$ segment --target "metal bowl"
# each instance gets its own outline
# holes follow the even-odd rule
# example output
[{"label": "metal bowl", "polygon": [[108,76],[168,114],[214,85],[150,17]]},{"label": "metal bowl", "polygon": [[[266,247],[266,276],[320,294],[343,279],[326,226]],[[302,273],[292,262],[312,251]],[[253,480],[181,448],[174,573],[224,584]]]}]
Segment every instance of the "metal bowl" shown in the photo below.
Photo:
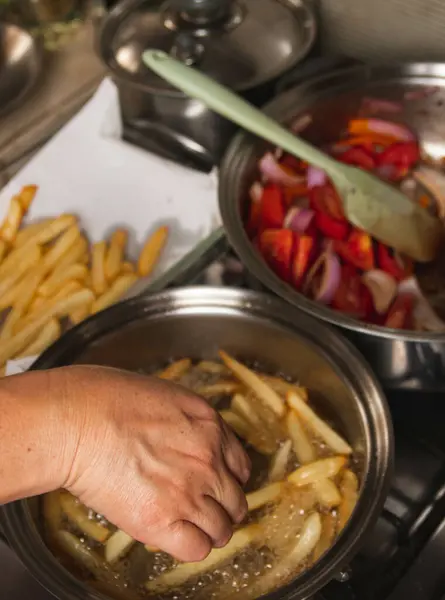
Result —
[{"label": "metal bowl", "polygon": [[43,57],[43,45],[27,31],[15,25],[6,23],[0,23],[0,117],[12,110],[25,100],[37,82],[42,71]]},{"label": "metal bowl", "polygon": [[[250,134],[241,132],[235,137],[226,154],[220,170],[219,202],[224,225],[230,242],[247,268],[269,289],[287,301],[311,315],[340,327],[363,352],[385,386],[396,388],[414,388],[445,389],[445,335],[439,334],[395,330],[361,322],[330,309],[305,297],[280,279],[264,262],[247,237],[243,224],[249,188],[257,173],[257,162],[268,146]],[[309,112],[314,119],[306,137],[317,146],[337,139],[351,117],[357,114],[363,97],[369,96],[398,101],[402,100],[406,91],[422,87],[437,86],[440,91],[417,101],[406,103],[404,112],[389,118],[408,124],[418,135],[422,145],[431,157],[445,157],[445,63],[380,67],[367,67],[363,66],[341,69],[309,81],[282,94],[266,107],[266,112],[282,123],[289,124],[297,115]]]},{"label": "metal bowl", "polygon": [[[276,299],[260,294],[231,289],[197,287],[165,292],[127,301],[91,318],[66,334],[38,360],[35,368],[44,369],[75,363],[99,364],[135,370],[159,366],[174,357],[214,358],[220,347],[245,360],[255,360],[262,368],[295,377],[310,388],[327,410],[336,415],[340,426],[359,458],[361,487],[359,500],[351,519],[336,543],[311,569],[269,596],[270,600],[281,599],[302,600],[311,596],[337,574],[357,550],[366,533],[379,515],[388,488],[392,461],[392,428],[384,397],[369,368],[352,346],[335,331]],[[5,506],[1,510],[2,526],[11,546],[25,565],[41,584],[61,600],[92,600],[99,597],[61,567],[45,546],[40,535],[38,498]]]}]

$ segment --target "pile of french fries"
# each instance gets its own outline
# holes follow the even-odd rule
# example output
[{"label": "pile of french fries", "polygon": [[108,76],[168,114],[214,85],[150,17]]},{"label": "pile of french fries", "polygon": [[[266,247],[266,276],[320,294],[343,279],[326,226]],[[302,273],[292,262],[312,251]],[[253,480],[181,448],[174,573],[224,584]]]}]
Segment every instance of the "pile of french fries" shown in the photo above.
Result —
[{"label": "pile of french fries", "polygon": [[[188,358],[181,359],[154,374],[163,379],[177,382],[202,395],[218,407],[219,402],[230,406],[219,411],[222,418],[249,446],[267,457],[268,468],[260,488],[247,494],[249,516],[246,524],[235,530],[233,537],[224,548],[214,549],[205,560],[198,563],[177,563],[150,578],[145,587],[149,595],[168,593],[231,561],[242,552],[268,546],[275,557],[272,567],[245,589],[237,590],[233,598],[254,599],[276,587],[316,562],[331,546],[348,521],[358,500],[359,482],[351,467],[352,447],[309,406],[307,390],[294,383],[250,369],[224,351],[219,351],[221,361],[202,361],[195,364]],[[86,567],[100,578],[128,554],[137,542],[121,530],[88,518],[90,511],[64,490],[47,495],[44,502],[45,518],[57,546]],[[267,537],[267,520],[277,514],[278,506],[290,497],[303,516],[296,530],[284,540],[280,529],[275,536]],[[79,538],[61,526],[63,516],[83,535],[101,545],[101,550],[83,545],[79,553]],[[157,552],[156,548],[145,546],[147,552]]]},{"label": "pile of french fries", "polygon": [[0,329],[0,368],[4,370],[5,363],[10,359],[38,355],[59,337],[64,327],[77,324],[89,316],[108,307],[120,299],[140,278],[149,276],[155,267],[167,240],[168,227],[160,227],[146,242],[136,263],[129,262],[125,257],[128,233],[125,229],[116,229],[108,241],[103,240],[91,245],[81,230],[78,219],[74,215],[66,214],[29,224],[23,222],[37,192],[37,186],[30,185],[23,188],[19,194],[11,199],[8,211],[0,230],[0,310],[4,314],[3,324]]}]

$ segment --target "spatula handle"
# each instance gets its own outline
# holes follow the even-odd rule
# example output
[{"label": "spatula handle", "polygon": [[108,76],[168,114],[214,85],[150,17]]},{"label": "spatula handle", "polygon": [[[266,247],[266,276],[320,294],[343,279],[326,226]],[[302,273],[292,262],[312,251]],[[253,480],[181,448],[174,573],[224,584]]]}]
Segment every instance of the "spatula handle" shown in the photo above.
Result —
[{"label": "spatula handle", "polygon": [[200,72],[185,65],[159,50],[146,50],[143,54],[143,62],[157,74],[188,95],[203,102],[209,108],[245,129],[268,141],[313,165],[325,170],[329,175],[332,169],[338,170],[338,165],[334,160],[289,132],[272,119],[231,91]]}]

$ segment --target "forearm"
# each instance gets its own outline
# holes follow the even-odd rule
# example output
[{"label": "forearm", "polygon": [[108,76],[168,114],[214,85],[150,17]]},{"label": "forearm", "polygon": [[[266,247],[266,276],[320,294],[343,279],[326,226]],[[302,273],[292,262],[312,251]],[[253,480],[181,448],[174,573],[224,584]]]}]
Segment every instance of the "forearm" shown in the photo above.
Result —
[{"label": "forearm", "polygon": [[60,376],[57,371],[47,372],[41,371],[0,379],[0,504],[49,491],[62,486],[69,469],[70,456],[74,451],[73,446],[75,442],[70,431],[70,414],[62,393],[63,387],[59,385]]}]

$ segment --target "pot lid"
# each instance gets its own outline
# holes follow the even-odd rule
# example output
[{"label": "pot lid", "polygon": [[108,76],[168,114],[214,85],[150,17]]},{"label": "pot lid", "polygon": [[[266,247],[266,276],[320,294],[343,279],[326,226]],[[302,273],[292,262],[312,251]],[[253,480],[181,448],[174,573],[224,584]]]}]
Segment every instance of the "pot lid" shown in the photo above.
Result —
[{"label": "pot lid", "polygon": [[101,47],[102,57],[115,75],[149,87],[156,91],[170,91],[182,95],[142,64],[142,54],[145,49],[152,48],[164,50],[187,64],[192,65],[227,86],[237,90],[249,89],[280,76],[305,56],[315,40],[316,23],[312,12],[303,0],[167,0],[124,0],[111,11],[104,24],[101,37]]}]

